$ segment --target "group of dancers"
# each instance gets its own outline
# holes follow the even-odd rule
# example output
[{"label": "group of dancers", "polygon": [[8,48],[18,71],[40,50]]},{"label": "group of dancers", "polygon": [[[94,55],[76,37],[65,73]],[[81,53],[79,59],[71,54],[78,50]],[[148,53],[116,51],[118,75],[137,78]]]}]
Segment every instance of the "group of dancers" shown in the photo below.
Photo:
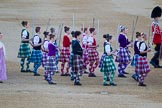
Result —
[{"label": "group of dancers", "polygon": [[[95,35],[96,35],[96,29],[92,27],[93,28],[81,28],[81,31],[72,31],[71,33],[70,27],[65,26],[64,29],[65,34],[64,34],[62,42],[62,47],[57,45],[55,29],[53,28],[50,29],[50,34],[48,31],[44,31],[44,37],[45,38],[41,39],[41,27],[35,27],[35,35],[31,38],[29,38],[29,34],[28,30],[29,26],[29,22],[25,21],[22,21],[23,28],[21,34],[21,42],[18,54],[18,58],[21,58],[20,62],[21,72],[33,72],[35,76],[41,76],[38,72],[38,68],[42,65],[44,69],[44,79],[50,84],[56,84],[53,79],[53,75],[58,72],[58,62],[61,62],[61,76],[70,76],[71,81],[74,81],[74,85],[81,85],[80,78],[83,74],[88,73],[88,77],[96,77],[95,71],[98,66],[103,75],[103,86],[114,86],[118,85],[114,83],[114,79],[116,70],[118,70],[118,77],[122,78],[126,78],[126,74],[129,74],[125,70],[131,62],[131,66],[134,66],[135,68],[132,78],[138,82],[139,82],[139,86],[146,86],[144,79],[150,71],[150,67],[147,58],[147,53],[151,51],[151,47],[146,44],[148,37],[145,33],[141,32],[136,32],[136,42],[129,41],[127,37],[128,29],[124,26],[120,25],[120,32],[118,38],[119,48],[113,50],[112,46],[113,38],[115,37],[109,34],[104,34],[103,37],[105,40],[103,44],[103,54],[99,60],[99,54],[97,50],[99,46],[97,43]],[[153,19],[152,27],[153,37],[152,43],[156,45],[154,50],[156,51],[154,56],[150,62],[155,68],[162,68],[159,64],[159,60],[160,50],[162,39],[162,33],[159,26],[158,21],[161,16],[162,9],[158,6],[153,9],[151,16]],[[129,48],[134,48],[134,54],[133,59],[131,59]],[[30,70],[30,63],[34,63],[33,70]],[[118,66],[116,67],[114,62],[118,62]],[[32,47],[32,51],[30,51],[30,44]],[[0,50],[0,51],[4,52],[3,47]],[[70,35],[72,36],[72,40],[70,40]],[[24,65],[26,61],[26,69]],[[1,70],[1,72],[5,70]],[[109,80],[109,84],[107,83]]]}]

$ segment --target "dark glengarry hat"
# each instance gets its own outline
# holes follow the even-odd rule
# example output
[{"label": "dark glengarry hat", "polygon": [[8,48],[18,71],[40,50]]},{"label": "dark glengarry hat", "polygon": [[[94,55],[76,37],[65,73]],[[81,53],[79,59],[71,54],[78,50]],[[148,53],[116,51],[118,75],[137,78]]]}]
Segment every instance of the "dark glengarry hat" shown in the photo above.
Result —
[{"label": "dark glengarry hat", "polygon": [[155,8],[154,6],[154,10],[153,8],[151,15],[151,18],[161,17],[162,11],[161,7],[157,6]]}]

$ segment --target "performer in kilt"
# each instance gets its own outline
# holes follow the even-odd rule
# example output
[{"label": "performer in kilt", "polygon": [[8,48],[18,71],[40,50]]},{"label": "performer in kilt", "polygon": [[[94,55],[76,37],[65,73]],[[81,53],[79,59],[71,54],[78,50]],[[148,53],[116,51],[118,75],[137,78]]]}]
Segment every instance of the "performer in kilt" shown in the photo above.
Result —
[{"label": "performer in kilt", "polygon": [[88,35],[88,29],[86,28],[85,27],[83,31],[83,27],[82,29],[83,32],[82,37],[82,41],[83,55],[83,59],[84,63],[83,61],[85,69],[84,73],[87,74],[89,73],[87,72],[86,71],[88,63],[89,65],[88,56],[88,41],[87,41],[89,36]]},{"label": "performer in kilt", "polygon": [[[26,21],[22,21],[22,23],[21,23],[24,28],[22,29],[21,34],[21,43],[19,49],[18,56],[16,57],[21,58],[20,62],[21,72],[31,72],[30,67],[30,63],[29,58],[30,60],[31,53],[29,45],[29,41],[30,41],[29,37],[29,33],[27,29],[29,28],[29,23]],[[24,70],[24,65],[26,59],[26,70]]]},{"label": "performer in kilt", "polygon": [[41,66],[42,56],[41,49],[42,41],[40,37],[40,35],[41,31],[40,33],[41,28],[40,27],[36,27],[35,30],[36,34],[34,35],[32,45],[33,47],[31,55],[30,62],[34,63],[34,68],[33,66],[34,70],[33,69],[34,76],[39,76],[41,75],[37,73],[38,68]]},{"label": "performer in kilt", "polygon": [[[57,49],[56,54],[56,64],[58,67],[58,61],[59,55],[59,51]],[[52,27],[50,30],[51,34],[55,36],[56,36],[55,28]],[[57,41],[56,37],[55,40],[53,44],[57,47],[58,47]],[[59,71],[55,72],[58,73],[59,73]]]},{"label": "performer in kilt", "polygon": [[102,56],[102,60],[101,58],[99,67],[101,68],[100,70],[103,74],[103,86],[108,86],[107,81],[107,79],[109,79],[108,77],[110,76],[110,86],[116,86],[116,84],[114,82],[115,73],[116,69],[115,65],[113,61],[113,53],[114,53],[112,49],[111,42],[112,44],[112,36],[111,36],[108,34],[104,35],[103,34],[103,39],[104,37],[106,41],[104,43],[104,52]]},{"label": "performer in kilt", "polygon": [[126,35],[127,35],[128,31],[128,29],[126,27],[122,26],[120,26],[121,32],[118,38],[118,41],[120,45],[120,48],[118,53],[119,57],[116,57],[116,62],[118,62],[118,73],[119,71],[118,77],[126,78],[124,77],[127,77],[123,74],[129,74],[125,72],[126,67],[127,67],[131,60],[130,51],[128,50],[128,46],[129,47],[131,46],[131,42],[129,42],[129,41]]},{"label": "performer in kilt", "polygon": [[74,55],[73,56],[72,68],[74,72],[74,85],[83,85],[80,83],[80,79],[79,76],[81,76],[84,70],[83,61],[82,54],[83,56],[83,51],[81,46],[79,42],[81,37],[81,32],[80,31],[76,31],[75,34],[75,38],[77,39],[73,41],[75,41],[72,47],[73,51],[72,49]]},{"label": "performer in kilt", "polygon": [[48,45],[48,54],[47,61],[45,67],[46,72],[47,70],[47,80],[49,84],[57,84],[53,82],[52,77],[54,74],[54,73],[58,71],[58,68],[56,64],[56,55],[57,49],[55,45],[53,44],[55,40],[54,36],[55,38],[55,36],[51,34],[50,35],[50,41]]},{"label": "performer in kilt", "polygon": [[3,83],[4,80],[7,80],[7,75],[6,68],[5,55],[6,57],[5,47],[3,43],[1,41],[2,37],[3,39],[3,35],[4,34],[0,33],[0,83]]},{"label": "performer in kilt", "polygon": [[70,54],[70,60],[69,65],[71,68],[71,73],[70,74],[72,82],[74,79],[74,71],[72,67],[73,67],[73,59],[74,55],[73,50],[74,43],[76,42],[75,33],[75,31],[72,31],[71,33],[72,37],[72,41],[71,44],[72,50]]},{"label": "performer in kilt", "polygon": [[[139,51],[140,53],[139,49],[138,51],[137,42],[139,42],[139,38],[141,38],[141,33],[137,32],[136,32],[136,41],[134,43],[134,54],[131,64],[131,66],[135,67],[136,65],[137,60],[139,56]],[[137,81],[138,81],[138,75],[135,71],[132,76],[133,79]]]},{"label": "performer in kilt", "polygon": [[98,46],[96,43],[96,40],[94,36],[96,35],[96,33],[95,28],[90,28],[90,34],[91,32],[90,37],[89,35],[87,42],[88,40],[88,56],[89,66],[89,70],[90,74],[89,72],[89,77],[96,77],[96,75],[94,73],[95,69],[98,67],[99,61],[99,54],[96,49]]},{"label": "performer in kilt", "polygon": [[49,38],[50,40],[49,32],[46,31],[42,34],[44,34],[44,41],[42,47],[42,66],[44,69],[44,79],[47,80],[47,75],[48,77],[47,71],[45,71],[45,66],[47,62],[48,50]]},{"label": "performer in kilt", "polygon": [[150,67],[147,60],[147,52],[150,52],[151,50],[150,48],[149,50],[145,42],[147,40],[147,36],[148,35],[144,34],[140,37],[142,37],[138,43],[137,41],[137,46],[139,50],[140,51],[139,56],[136,63],[135,72],[137,72],[138,76],[139,86],[146,86],[146,84],[144,84],[144,76],[145,78],[150,71]]},{"label": "performer in kilt", "polygon": [[[60,52],[59,62],[63,62],[61,64],[61,76],[69,76],[69,71],[70,65],[69,67],[70,55],[70,46],[71,44],[69,36],[70,34],[70,28],[65,26],[64,28],[65,34],[63,38],[63,47]],[[65,62],[66,64],[67,62],[66,73],[64,73]]]},{"label": "performer in kilt", "polygon": [[153,44],[155,44],[155,51],[156,51],[150,62],[155,68],[162,68],[162,66],[159,65],[159,59],[160,49],[162,41],[162,31],[160,30],[159,21],[160,16],[161,18],[162,9],[158,6],[156,7],[152,10],[151,18],[153,18],[152,26],[153,40]]}]

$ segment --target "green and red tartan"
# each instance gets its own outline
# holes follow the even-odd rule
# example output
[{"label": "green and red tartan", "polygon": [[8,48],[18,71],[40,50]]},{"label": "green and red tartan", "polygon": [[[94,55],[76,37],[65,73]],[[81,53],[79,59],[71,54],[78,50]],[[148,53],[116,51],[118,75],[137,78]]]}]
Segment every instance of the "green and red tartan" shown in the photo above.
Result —
[{"label": "green and red tartan", "polygon": [[21,43],[20,46],[18,54],[18,56],[16,57],[21,58],[27,58],[31,56],[31,51],[30,50],[29,43]]}]

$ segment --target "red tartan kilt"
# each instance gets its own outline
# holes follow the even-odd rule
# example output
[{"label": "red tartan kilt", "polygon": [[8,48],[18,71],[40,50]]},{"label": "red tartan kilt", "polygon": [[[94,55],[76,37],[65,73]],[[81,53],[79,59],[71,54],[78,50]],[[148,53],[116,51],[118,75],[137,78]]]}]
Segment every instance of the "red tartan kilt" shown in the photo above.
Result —
[{"label": "red tartan kilt", "polygon": [[145,76],[150,72],[150,66],[149,65],[146,57],[139,56],[137,60],[136,65],[135,72],[138,72],[136,73],[141,74]]},{"label": "red tartan kilt", "polygon": [[83,60],[86,61],[88,60],[88,50],[87,49],[83,49]]},{"label": "red tartan kilt", "polygon": [[88,58],[89,62],[99,62],[99,54],[96,49],[97,48],[88,48]]},{"label": "red tartan kilt", "polygon": [[68,47],[63,47],[60,52],[60,55],[58,61],[61,62],[69,62],[70,60],[70,48]]}]

